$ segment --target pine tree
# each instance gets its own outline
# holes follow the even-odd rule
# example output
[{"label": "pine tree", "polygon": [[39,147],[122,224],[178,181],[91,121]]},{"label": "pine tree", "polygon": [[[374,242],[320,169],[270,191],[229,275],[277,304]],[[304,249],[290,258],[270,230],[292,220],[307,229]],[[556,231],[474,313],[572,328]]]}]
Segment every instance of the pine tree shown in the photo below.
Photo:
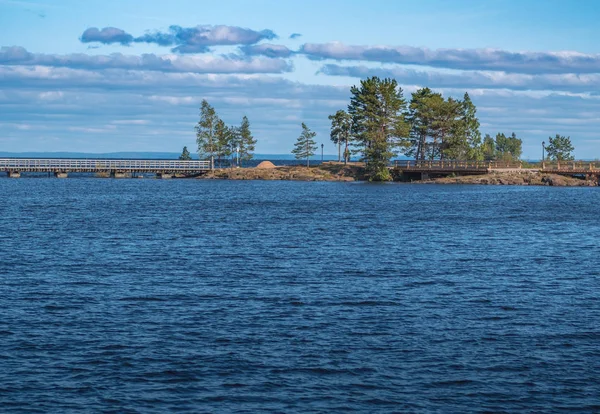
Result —
[{"label": "pine tree", "polygon": [[465,136],[466,154],[466,158],[470,160],[480,160],[484,157],[481,150],[481,134],[479,130],[480,124],[476,114],[477,111],[467,92],[465,92],[462,103],[462,116],[460,122]]},{"label": "pine tree", "polygon": [[435,115],[430,127],[430,134],[433,138],[432,151],[432,158],[436,158],[445,159],[445,158],[456,159],[465,158],[467,144],[464,131],[460,122],[460,118],[462,109],[462,103],[452,98],[437,100],[432,108]]},{"label": "pine tree", "polygon": [[484,138],[482,143],[481,150],[482,156],[485,161],[492,161],[496,159],[496,145],[494,139],[487,133]]},{"label": "pine tree", "polygon": [[302,123],[302,132],[298,138],[296,142],[292,151],[292,154],[294,154],[296,159],[306,159],[307,167],[309,167],[309,158],[314,155],[317,148],[314,138],[316,135],[316,133],[312,131],[307,127],[305,123]]},{"label": "pine tree", "polygon": [[352,117],[353,125],[352,131],[362,149],[366,165],[366,170],[370,180],[375,181],[387,181],[392,178],[388,168],[391,158],[395,155],[397,149],[406,145],[408,133],[408,125],[404,118],[406,106],[402,91],[395,80],[386,78],[382,80],[377,77],[372,77],[361,81],[360,87],[355,86],[351,88],[351,100],[348,111]]},{"label": "pine tree", "polygon": [[432,92],[433,91],[426,87],[418,90],[411,95],[407,119],[410,126],[409,143],[409,147],[405,153],[407,156],[412,156],[417,160],[424,160],[431,145],[428,140],[431,130],[431,125],[434,119],[433,107],[437,101],[443,100],[441,94]]},{"label": "pine tree", "polygon": [[328,117],[331,122],[331,128],[330,137],[332,142],[338,146],[338,162],[341,162],[341,148],[344,144],[344,163],[348,163],[349,151],[348,149],[351,137],[352,123],[352,118],[345,110],[338,110],[335,114]]},{"label": "pine tree", "polygon": [[253,136],[250,130],[250,124],[248,118],[244,116],[241,124],[237,131],[238,138],[238,142],[240,161],[248,161],[253,158],[253,154],[257,140]]},{"label": "pine tree", "polygon": [[198,152],[201,159],[210,159],[211,165],[211,169],[214,169],[214,160],[217,150],[217,145],[215,135],[216,126],[219,119],[213,107],[204,99],[201,104],[200,113],[200,119],[195,128],[196,132],[196,139],[198,147]]},{"label": "pine tree", "polygon": [[231,155],[231,143],[233,136],[232,130],[225,124],[223,120],[219,119],[218,120],[215,127],[215,150],[218,161],[219,167],[220,169],[222,166],[221,161]]},{"label": "pine tree", "polygon": [[189,151],[187,148],[187,146],[184,146],[182,152],[183,153],[179,156],[179,160],[188,161],[192,159]]},{"label": "pine tree", "polygon": [[571,142],[570,137],[567,137],[556,134],[555,138],[549,137],[549,144],[546,148],[547,153],[549,159],[554,160],[562,161],[563,160],[573,160],[574,158],[571,153],[575,150]]},{"label": "pine tree", "polygon": [[506,137],[504,133],[498,133],[495,140],[496,144],[495,151],[496,149],[496,159],[500,159],[506,161],[512,161],[519,160],[521,156],[522,152],[522,140],[518,138],[514,132],[510,137]]}]

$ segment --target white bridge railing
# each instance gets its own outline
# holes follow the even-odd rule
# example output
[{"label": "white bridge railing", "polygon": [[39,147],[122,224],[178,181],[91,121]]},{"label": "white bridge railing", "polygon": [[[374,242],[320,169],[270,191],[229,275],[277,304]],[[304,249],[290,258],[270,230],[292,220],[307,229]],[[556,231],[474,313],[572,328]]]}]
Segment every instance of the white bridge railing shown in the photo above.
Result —
[{"label": "white bridge railing", "polygon": [[96,159],[32,159],[0,158],[0,170],[23,171],[69,171],[74,172],[81,171],[85,172],[90,171],[122,171],[126,172],[130,171],[134,172],[143,171],[184,171],[189,172],[210,170],[210,161],[199,161],[193,160],[189,161],[173,160],[134,160],[108,159],[104,160]]}]

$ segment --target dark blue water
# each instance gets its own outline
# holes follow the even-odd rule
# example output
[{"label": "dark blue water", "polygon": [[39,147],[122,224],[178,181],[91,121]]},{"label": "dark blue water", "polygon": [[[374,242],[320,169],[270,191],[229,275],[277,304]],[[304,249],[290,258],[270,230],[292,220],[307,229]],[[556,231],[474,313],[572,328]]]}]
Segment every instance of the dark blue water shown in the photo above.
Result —
[{"label": "dark blue water", "polygon": [[116,412],[131,413],[198,412],[366,412],[600,412],[600,191],[596,188],[501,187],[334,183],[125,180],[26,178],[0,181],[0,412]]}]

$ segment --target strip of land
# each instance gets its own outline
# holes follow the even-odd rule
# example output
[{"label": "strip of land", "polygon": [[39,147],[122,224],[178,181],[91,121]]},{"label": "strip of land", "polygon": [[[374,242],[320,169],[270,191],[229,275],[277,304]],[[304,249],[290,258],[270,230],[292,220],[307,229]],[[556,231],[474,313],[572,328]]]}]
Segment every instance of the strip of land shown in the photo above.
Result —
[{"label": "strip of land", "polygon": [[[368,181],[363,163],[350,163],[346,166],[342,163],[327,162],[322,164],[308,167],[304,166],[275,166],[270,163],[253,168],[232,168],[217,169],[199,177],[205,179],[254,180],[285,180],[308,181]],[[392,175],[395,182],[416,183],[461,184],[501,185],[574,186],[598,186],[597,178],[584,176],[576,177],[554,174],[542,173],[535,169],[525,169],[518,169],[496,170],[487,174],[469,175],[454,175],[442,177],[434,177],[424,180],[417,180],[392,170]]]}]

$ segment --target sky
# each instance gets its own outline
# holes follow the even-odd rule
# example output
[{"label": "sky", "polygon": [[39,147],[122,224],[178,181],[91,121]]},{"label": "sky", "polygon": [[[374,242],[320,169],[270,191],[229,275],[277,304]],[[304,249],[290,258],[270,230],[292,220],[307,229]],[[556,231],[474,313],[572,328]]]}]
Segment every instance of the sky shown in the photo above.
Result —
[{"label": "sky", "polygon": [[304,122],[317,133],[316,142],[325,144],[325,153],[337,153],[329,138],[329,115],[348,106],[351,86],[370,76],[397,78],[406,98],[423,85],[457,99],[467,91],[476,105],[482,134],[515,133],[523,140],[523,159],[540,159],[543,141],[556,134],[570,136],[578,159],[600,159],[600,24],[600,2],[595,0],[478,0],[386,0],[306,0],[299,2],[276,0],[223,0],[216,2],[192,0],[103,0],[0,0],[0,152],[61,151],[100,153],[124,151],[180,152],[183,146],[196,149],[194,126],[198,121],[201,100],[206,99],[226,123],[237,126],[246,115],[258,141],[256,153],[289,154]]}]

